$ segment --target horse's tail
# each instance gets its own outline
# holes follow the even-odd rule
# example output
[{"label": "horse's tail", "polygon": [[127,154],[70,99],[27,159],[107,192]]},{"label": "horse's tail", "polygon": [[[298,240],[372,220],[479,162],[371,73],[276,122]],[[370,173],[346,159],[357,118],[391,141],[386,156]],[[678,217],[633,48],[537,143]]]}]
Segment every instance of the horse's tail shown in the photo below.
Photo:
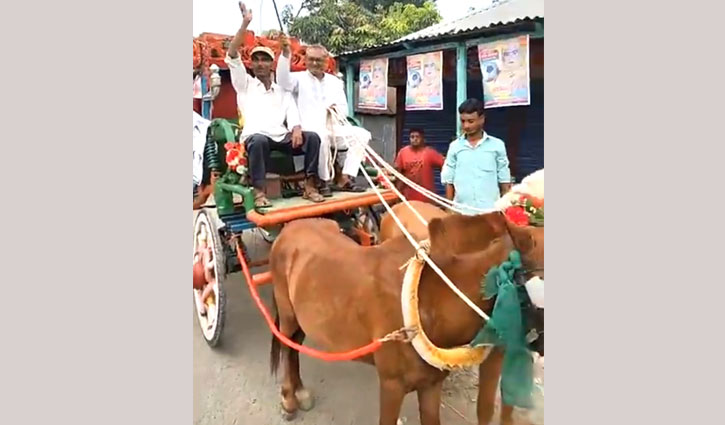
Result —
[{"label": "horse's tail", "polygon": [[[276,336],[272,334],[271,348],[270,353],[270,373],[274,376],[276,376],[279,364],[280,358],[280,353],[281,347],[280,342]],[[272,296],[272,312],[274,313],[275,317],[274,323],[276,328],[279,329],[279,315],[275,299]]]}]

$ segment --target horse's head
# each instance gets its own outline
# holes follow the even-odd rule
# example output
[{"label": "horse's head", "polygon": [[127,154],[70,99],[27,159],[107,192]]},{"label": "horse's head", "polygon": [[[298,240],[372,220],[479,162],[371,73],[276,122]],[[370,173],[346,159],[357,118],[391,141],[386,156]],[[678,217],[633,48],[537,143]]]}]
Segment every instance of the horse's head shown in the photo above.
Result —
[{"label": "horse's head", "polygon": [[485,251],[493,241],[500,239],[505,242],[509,250],[514,249],[518,250],[522,258],[523,268],[529,278],[537,276],[543,280],[544,258],[544,227],[518,226],[506,219],[503,213],[497,212],[473,216],[455,215],[432,219],[428,225],[432,256],[454,256]]},{"label": "horse's head", "polygon": [[532,336],[540,335],[531,341],[530,348],[543,355],[543,309],[532,303],[532,297],[529,288],[539,284],[543,285],[544,271],[544,227],[520,226],[510,222],[501,211],[473,216],[454,215],[431,220],[429,224],[430,250],[432,260],[457,265],[451,268],[456,276],[450,276],[453,282],[460,287],[465,286],[472,287],[482,280],[486,272],[493,266],[497,266],[507,259],[510,252],[515,249],[520,253],[522,266],[515,276],[515,283],[520,286],[527,287],[527,291],[519,291],[530,295],[522,301],[522,314],[527,332]]},{"label": "horse's head", "polygon": [[506,220],[502,214],[495,213],[474,216],[458,215],[450,215],[445,217],[432,219],[429,223],[428,228],[432,256],[453,256],[485,251],[494,240],[503,236],[507,231]]},{"label": "horse's head", "polygon": [[523,267],[516,277],[516,284],[525,287],[527,296],[522,305],[522,312],[529,336],[529,348],[544,356],[544,312],[543,297],[544,275],[544,227],[518,226],[507,221],[507,225],[510,232],[513,243],[521,254]]}]

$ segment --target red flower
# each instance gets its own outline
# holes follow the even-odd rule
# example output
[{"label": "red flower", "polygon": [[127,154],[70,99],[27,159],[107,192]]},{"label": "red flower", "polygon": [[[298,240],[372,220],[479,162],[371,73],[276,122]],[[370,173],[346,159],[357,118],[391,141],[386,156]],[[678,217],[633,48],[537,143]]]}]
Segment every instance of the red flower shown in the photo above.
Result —
[{"label": "red flower", "polygon": [[232,150],[235,146],[235,143],[231,142],[227,142],[224,146],[224,148],[228,151]]},{"label": "red flower", "polygon": [[538,198],[534,197],[529,197],[529,198],[531,201],[533,207],[537,209],[543,207],[544,203],[543,199]]},{"label": "red flower", "polygon": [[386,180],[384,178],[383,174],[381,174],[377,176],[376,181],[377,181],[379,185],[384,186],[382,187],[390,189],[390,186]]},{"label": "red flower", "polygon": [[518,206],[514,206],[506,209],[505,212],[505,216],[512,222],[517,225],[523,226],[527,226],[529,223],[529,217],[523,208]]},{"label": "red flower", "polygon": [[236,150],[228,150],[226,156],[226,161],[228,164],[232,162],[239,157],[239,152]]}]

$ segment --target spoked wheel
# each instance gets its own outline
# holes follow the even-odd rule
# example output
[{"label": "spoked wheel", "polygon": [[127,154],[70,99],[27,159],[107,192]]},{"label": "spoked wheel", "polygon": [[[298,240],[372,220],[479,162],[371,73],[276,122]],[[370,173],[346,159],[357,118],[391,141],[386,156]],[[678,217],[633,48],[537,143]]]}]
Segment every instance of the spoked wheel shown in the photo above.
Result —
[{"label": "spoked wheel", "polygon": [[362,230],[367,233],[372,237],[371,244],[376,245],[379,241],[379,218],[374,210],[371,208],[360,208],[355,215],[355,225]]},{"label": "spoked wheel", "polygon": [[195,267],[194,274],[194,288],[193,292],[198,321],[207,344],[212,347],[218,346],[224,323],[226,297],[223,285],[226,274],[226,267],[224,253],[215,219],[214,212],[206,209],[199,212],[194,225],[194,259],[201,259],[201,267]]}]

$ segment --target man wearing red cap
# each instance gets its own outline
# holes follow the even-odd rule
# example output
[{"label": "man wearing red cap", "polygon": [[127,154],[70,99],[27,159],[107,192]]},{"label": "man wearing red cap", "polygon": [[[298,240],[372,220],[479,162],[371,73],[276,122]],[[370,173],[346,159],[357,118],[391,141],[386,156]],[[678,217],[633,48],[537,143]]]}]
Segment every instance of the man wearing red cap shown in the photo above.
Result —
[{"label": "man wearing red cap", "polygon": [[240,140],[245,143],[249,162],[249,171],[254,189],[255,207],[267,207],[271,205],[266,196],[265,184],[266,170],[265,165],[269,157],[270,150],[276,150],[291,154],[304,154],[304,163],[306,179],[303,197],[314,202],[325,201],[316,188],[316,179],[318,172],[320,137],[314,133],[301,130],[299,112],[293,97],[272,81],[271,71],[275,53],[267,47],[257,46],[251,51],[251,66],[254,76],[249,75],[237,52],[244,43],[244,35],[248,26],[252,19],[252,12],[240,1],[239,6],[243,16],[242,25],[230,43],[225,62],[229,67],[232,84],[237,94],[237,105],[244,119],[244,125]]}]

